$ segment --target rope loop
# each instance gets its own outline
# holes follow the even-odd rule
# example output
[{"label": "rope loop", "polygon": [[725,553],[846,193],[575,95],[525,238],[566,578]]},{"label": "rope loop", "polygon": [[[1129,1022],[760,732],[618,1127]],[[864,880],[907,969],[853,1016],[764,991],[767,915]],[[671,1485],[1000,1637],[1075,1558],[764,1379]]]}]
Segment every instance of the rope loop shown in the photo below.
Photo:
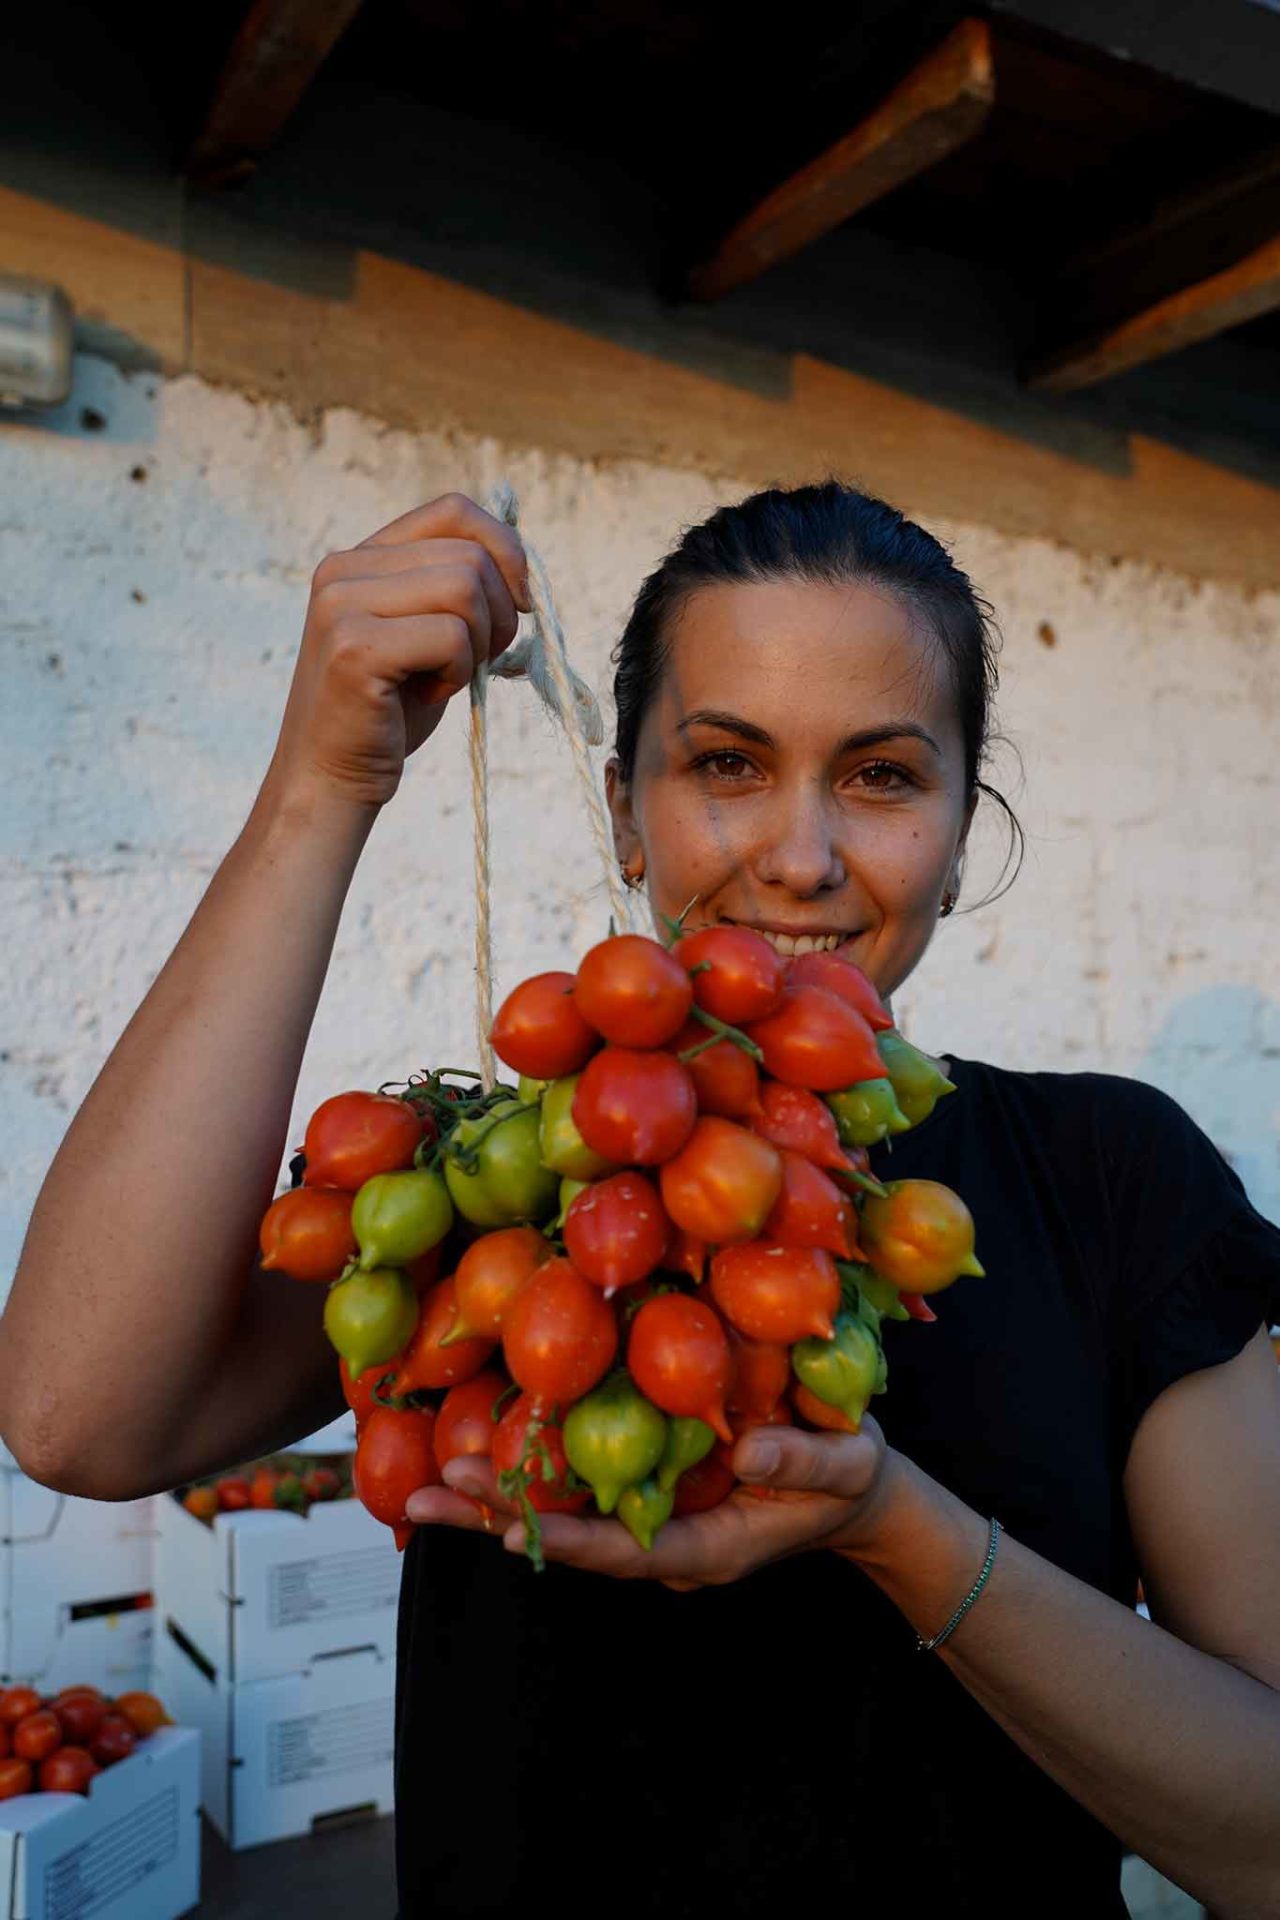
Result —
[{"label": "rope loop", "polygon": [[[487,703],[491,678],[525,678],[562,727],[568,740],[609,894],[613,925],[621,932],[632,926],[627,896],[616,863],[608,820],[588,748],[603,743],[604,733],[599,707],[590,689],[572,668],[544,562],[534,545],[521,536],[527,560],[532,608],[529,628],[496,661],[478,663],[471,677],[469,743],[472,799],[476,917],[475,921],[476,1039],[483,1088],[490,1092],[497,1078],[489,1034],[493,1019],[487,742]],[[492,516],[514,529],[518,526],[519,504],[512,485],[502,480],[492,489],[485,506]]]}]

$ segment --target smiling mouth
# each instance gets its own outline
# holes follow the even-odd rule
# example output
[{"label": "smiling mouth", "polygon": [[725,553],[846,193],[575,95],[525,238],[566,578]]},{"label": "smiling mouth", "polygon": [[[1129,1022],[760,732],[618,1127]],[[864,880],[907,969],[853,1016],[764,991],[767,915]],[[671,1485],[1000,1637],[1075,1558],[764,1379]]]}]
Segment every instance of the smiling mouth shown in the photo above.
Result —
[{"label": "smiling mouth", "polygon": [[748,923],[729,920],[725,924],[742,925],[759,934],[769,942],[779,954],[789,957],[814,952],[829,952],[858,937],[855,933],[835,932],[795,935]]}]

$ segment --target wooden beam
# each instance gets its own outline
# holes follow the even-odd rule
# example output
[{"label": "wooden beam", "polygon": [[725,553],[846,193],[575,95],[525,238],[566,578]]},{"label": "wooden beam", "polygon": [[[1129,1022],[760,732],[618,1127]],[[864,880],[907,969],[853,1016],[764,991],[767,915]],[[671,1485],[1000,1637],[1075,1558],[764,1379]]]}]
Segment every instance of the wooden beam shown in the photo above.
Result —
[{"label": "wooden beam", "polygon": [[1232,267],[1182,289],[1110,328],[1080,339],[1037,364],[1027,383],[1038,390],[1061,393],[1079,390],[1209,338],[1225,330],[1280,308],[1280,238],[1279,234]]},{"label": "wooden beam", "polygon": [[1156,205],[1142,224],[1101,237],[1063,269],[1041,303],[1051,314],[1049,343],[1041,347],[1026,376],[1030,387],[1049,392],[1075,391],[1184,348],[1280,307],[1280,148],[1273,148],[1181,195]]},{"label": "wooden beam", "polygon": [[253,0],[238,32],[219,79],[206,118],[187,158],[186,173],[206,187],[230,184],[252,172],[300,102],[330,52],[359,9],[362,0]]},{"label": "wooden beam", "polygon": [[994,100],[994,75],[989,28],[983,20],[965,19],[852,131],[780,185],[730,230],[710,259],[692,269],[685,280],[688,296],[701,301],[716,300],[794,254],[971,139],[986,119]]}]

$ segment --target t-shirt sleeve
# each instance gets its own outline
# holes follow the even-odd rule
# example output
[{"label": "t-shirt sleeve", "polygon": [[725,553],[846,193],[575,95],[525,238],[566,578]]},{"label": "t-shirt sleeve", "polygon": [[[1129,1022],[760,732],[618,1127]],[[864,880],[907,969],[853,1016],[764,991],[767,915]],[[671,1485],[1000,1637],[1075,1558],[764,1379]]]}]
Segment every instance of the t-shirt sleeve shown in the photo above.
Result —
[{"label": "t-shirt sleeve", "polygon": [[1110,1082],[1123,1090],[1110,1103],[1109,1123],[1104,1127],[1113,1246],[1116,1252],[1114,1329],[1123,1438],[1127,1447],[1144,1413],[1164,1389],[1186,1375],[1234,1359],[1263,1325],[1280,1323],[1280,1231],[1252,1205],[1240,1180],[1213,1142],[1172,1098],[1139,1082]]}]

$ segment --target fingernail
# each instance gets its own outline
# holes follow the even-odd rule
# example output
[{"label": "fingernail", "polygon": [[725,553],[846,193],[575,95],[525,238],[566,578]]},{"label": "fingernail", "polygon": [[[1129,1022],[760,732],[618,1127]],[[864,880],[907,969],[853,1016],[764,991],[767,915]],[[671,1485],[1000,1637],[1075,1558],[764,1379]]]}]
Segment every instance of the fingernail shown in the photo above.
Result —
[{"label": "fingernail", "polygon": [[744,1442],[739,1450],[736,1461],[739,1473],[752,1478],[763,1478],[773,1471],[780,1462],[780,1450],[776,1443],[759,1439],[749,1439]]},{"label": "fingernail", "polygon": [[503,1545],[506,1550],[513,1553],[524,1553],[526,1544],[525,1533],[523,1526],[518,1525],[508,1529],[503,1536]]}]

